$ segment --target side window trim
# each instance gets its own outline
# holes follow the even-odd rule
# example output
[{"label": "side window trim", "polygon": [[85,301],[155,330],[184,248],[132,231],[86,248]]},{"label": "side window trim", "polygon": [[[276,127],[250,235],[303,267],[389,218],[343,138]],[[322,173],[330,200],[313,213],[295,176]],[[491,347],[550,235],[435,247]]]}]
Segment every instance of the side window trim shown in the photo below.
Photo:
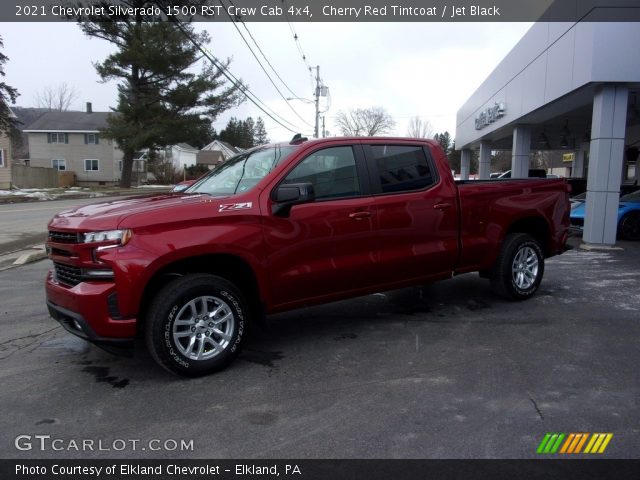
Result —
[{"label": "side window trim", "polygon": [[[428,147],[422,144],[377,143],[373,144],[367,143],[362,145],[366,158],[366,162],[369,172],[369,179],[371,191],[371,195],[376,196],[385,195],[392,195],[423,192],[427,191],[440,183],[440,176],[430,151]],[[426,158],[427,163],[432,173],[433,181],[431,184],[421,189],[411,190],[404,190],[392,192],[383,192],[380,180],[380,176],[371,147],[380,145],[391,146],[411,146],[421,148]]]},{"label": "side window trim", "polygon": [[358,143],[352,145],[355,157],[357,174],[360,185],[361,195],[355,198],[358,198],[366,196],[370,196],[372,191],[371,182],[370,170],[367,164],[365,152],[362,144]]},{"label": "side window trim", "polygon": [[438,171],[436,163],[432,157],[430,149],[423,145],[422,144],[422,149],[424,153],[427,160],[428,165],[431,170],[433,179],[433,184],[427,188],[429,188],[439,183],[440,179],[439,171]]},{"label": "side window trim", "polygon": [[372,195],[371,194],[370,177],[364,152],[360,143],[351,143],[347,144],[324,146],[308,152],[299,160],[290,166],[273,188],[270,193],[270,198],[273,199],[276,191],[284,182],[291,172],[312,155],[323,150],[340,147],[351,147],[353,152],[358,180],[360,187],[360,195],[323,198],[316,199],[313,203],[317,203],[348,199],[360,198]]}]

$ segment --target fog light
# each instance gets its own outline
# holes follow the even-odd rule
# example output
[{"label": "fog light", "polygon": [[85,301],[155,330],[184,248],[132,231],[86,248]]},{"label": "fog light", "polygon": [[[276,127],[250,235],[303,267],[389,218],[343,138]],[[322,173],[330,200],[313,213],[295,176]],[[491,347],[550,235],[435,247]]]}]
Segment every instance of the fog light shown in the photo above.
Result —
[{"label": "fog light", "polygon": [[74,327],[78,330],[82,331],[82,328],[78,321],[74,319],[73,322]]}]

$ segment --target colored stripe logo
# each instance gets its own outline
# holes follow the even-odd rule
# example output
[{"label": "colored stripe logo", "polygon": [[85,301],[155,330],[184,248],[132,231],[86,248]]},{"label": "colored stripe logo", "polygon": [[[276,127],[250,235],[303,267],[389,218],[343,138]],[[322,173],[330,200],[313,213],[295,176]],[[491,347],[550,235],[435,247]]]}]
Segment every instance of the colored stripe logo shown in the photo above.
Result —
[{"label": "colored stripe logo", "polygon": [[547,433],[542,440],[537,449],[537,454],[578,454],[582,453],[589,454],[603,454],[614,435],[611,433],[571,433],[567,434],[563,433]]}]

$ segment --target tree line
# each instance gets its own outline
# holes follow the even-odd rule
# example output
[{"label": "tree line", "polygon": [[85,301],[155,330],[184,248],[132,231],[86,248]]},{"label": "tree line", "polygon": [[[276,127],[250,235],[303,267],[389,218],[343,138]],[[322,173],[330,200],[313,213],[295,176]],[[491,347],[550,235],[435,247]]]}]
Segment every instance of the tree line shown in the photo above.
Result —
[{"label": "tree line", "polygon": [[219,139],[239,148],[246,149],[269,143],[269,139],[265,127],[264,122],[260,116],[255,122],[251,116],[244,120],[239,120],[232,116],[224,129],[218,134],[214,134],[214,139]]}]

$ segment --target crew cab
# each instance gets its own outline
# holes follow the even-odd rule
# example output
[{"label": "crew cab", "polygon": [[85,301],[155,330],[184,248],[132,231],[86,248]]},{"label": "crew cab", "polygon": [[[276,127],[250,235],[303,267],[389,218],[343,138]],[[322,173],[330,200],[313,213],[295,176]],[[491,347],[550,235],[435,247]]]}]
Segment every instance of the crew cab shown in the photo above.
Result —
[{"label": "crew cab", "polygon": [[446,156],[436,141],[421,139],[365,137],[311,140],[295,137],[290,143],[263,145],[235,156],[182,192],[122,199],[80,207],[57,214],[50,222],[47,246],[53,266],[46,279],[46,299],[50,314],[70,332],[109,350],[130,346],[136,334],[144,335],[148,349],[159,364],[175,373],[193,377],[224,368],[238,354],[251,323],[273,313],[443,279],[470,272],[479,272],[501,295],[521,301],[534,295],[542,279],[545,259],[564,251],[569,225],[569,188],[564,180],[524,179],[454,182]]}]

